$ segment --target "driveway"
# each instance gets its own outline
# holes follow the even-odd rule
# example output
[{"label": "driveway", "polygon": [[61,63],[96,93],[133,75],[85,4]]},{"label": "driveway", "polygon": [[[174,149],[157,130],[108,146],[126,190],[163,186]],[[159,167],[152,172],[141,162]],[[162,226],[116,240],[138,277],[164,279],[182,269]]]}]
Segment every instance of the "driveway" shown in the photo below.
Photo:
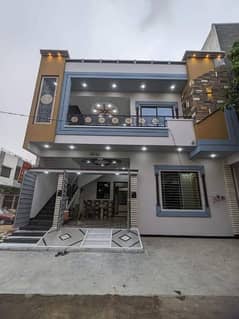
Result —
[{"label": "driveway", "polygon": [[56,252],[28,252],[0,251],[0,294],[15,294],[80,295],[101,295],[110,294],[114,295],[141,296],[163,295],[170,296],[184,295],[191,296],[199,295],[204,296],[239,296],[239,241],[235,239],[207,239],[146,237],[142,239],[145,249],[145,253],[94,253],[90,252],[70,253],[63,256],[55,257]]}]

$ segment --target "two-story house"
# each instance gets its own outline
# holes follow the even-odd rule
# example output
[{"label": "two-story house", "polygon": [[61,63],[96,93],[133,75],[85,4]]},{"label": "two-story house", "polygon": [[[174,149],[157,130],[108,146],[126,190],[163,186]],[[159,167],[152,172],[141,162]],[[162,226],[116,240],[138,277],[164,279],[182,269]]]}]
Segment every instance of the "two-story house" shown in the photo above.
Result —
[{"label": "two-story house", "polygon": [[236,112],[230,108],[223,111],[228,80],[224,62],[225,53],[221,51],[186,51],[182,61],[94,60],[80,59],[71,59],[68,52],[63,50],[41,50],[41,59],[24,144],[24,148],[37,156],[37,167],[28,171],[24,177],[15,223],[15,227],[25,230],[45,231],[68,227],[117,229],[131,229],[137,227],[142,235],[225,236],[239,235],[238,185],[238,177],[239,127]]}]

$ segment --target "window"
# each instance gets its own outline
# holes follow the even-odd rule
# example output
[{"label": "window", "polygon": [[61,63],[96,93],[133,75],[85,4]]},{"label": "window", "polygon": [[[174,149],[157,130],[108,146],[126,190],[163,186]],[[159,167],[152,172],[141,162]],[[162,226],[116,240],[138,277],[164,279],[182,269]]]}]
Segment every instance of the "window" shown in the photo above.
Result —
[{"label": "window", "polygon": [[110,199],[110,182],[97,182],[97,199]]},{"label": "window", "polygon": [[21,169],[21,167],[19,166],[17,166],[15,172],[15,174],[14,179],[17,180],[18,180]]},{"label": "window", "polygon": [[11,173],[11,168],[7,167],[2,165],[1,172],[1,176],[4,177],[9,178]]},{"label": "window", "polygon": [[164,165],[160,166],[156,165],[155,168],[156,185],[157,211],[157,216],[188,217],[209,217],[209,208],[206,187],[204,169],[202,166],[176,166]]},{"label": "window", "polygon": [[199,180],[198,172],[177,172],[169,171],[171,172],[163,171],[160,172],[161,183],[162,209],[190,210],[202,210],[202,204],[200,191]]},{"label": "window", "polygon": [[144,104],[140,104],[140,116],[144,116],[161,117],[167,117],[171,118],[174,117],[174,111],[173,106],[156,105]]},{"label": "window", "polygon": [[43,77],[41,83],[40,91],[39,95],[37,108],[35,122],[38,123],[50,123],[51,121],[52,113],[55,97],[56,88],[57,82],[57,77]]}]

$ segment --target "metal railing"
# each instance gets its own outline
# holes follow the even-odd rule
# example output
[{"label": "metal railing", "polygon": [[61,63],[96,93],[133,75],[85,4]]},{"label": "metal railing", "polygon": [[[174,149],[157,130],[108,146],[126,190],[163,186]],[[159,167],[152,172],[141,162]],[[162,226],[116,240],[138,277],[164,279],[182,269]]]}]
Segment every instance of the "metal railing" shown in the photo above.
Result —
[{"label": "metal railing", "polygon": [[167,120],[174,117],[164,116],[148,116],[126,115],[113,115],[111,116],[107,115],[103,116],[88,114],[69,114],[67,120],[66,125],[75,126],[103,126],[126,127],[167,127]]}]

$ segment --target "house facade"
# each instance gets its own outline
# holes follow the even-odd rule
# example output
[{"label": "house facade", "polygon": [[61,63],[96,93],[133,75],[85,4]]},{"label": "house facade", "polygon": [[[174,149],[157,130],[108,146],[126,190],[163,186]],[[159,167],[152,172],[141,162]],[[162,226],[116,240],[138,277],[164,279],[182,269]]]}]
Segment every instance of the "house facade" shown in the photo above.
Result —
[{"label": "house facade", "polygon": [[22,179],[25,169],[30,168],[32,165],[17,155],[5,149],[1,148],[0,151],[0,209],[6,208],[7,209],[16,209],[18,201],[21,184]]},{"label": "house facade", "polygon": [[37,166],[25,173],[15,223],[15,227],[28,227],[34,229],[41,227],[58,229],[64,225],[85,227],[124,228],[137,227],[142,235],[214,236],[233,236],[239,234],[238,183],[239,171],[239,125],[236,112],[229,108],[223,112],[221,107],[225,101],[225,93],[227,82],[223,51],[186,51],[182,61],[139,61],[71,59],[68,52],[63,50],[41,50],[41,59],[24,144],[24,148],[37,156]]}]

